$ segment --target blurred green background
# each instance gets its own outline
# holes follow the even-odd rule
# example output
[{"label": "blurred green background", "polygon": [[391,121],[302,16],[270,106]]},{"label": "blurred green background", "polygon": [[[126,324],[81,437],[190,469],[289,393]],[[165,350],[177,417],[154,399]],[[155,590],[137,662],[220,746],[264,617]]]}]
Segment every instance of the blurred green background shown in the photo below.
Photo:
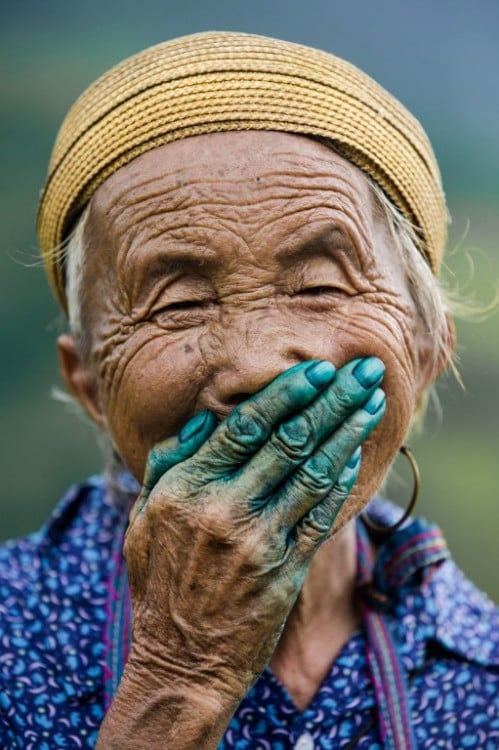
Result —
[{"label": "blurred green background", "polygon": [[[499,275],[499,4],[494,0],[380,1],[290,0],[219,0],[215,3],[191,0],[176,3],[156,0],[71,3],[66,0],[0,1],[0,168],[1,390],[1,478],[0,539],[28,532],[42,523],[67,485],[99,469],[100,459],[92,430],[50,397],[51,387],[58,384],[54,340],[65,326],[49,293],[38,261],[34,225],[37,200],[56,130],[70,104],[92,80],[116,62],[146,46],[174,36],[209,29],[232,29],[278,36],[330,50],[363,68],[404,102],[424,123],[438,155],[453,220],[445,278],[468,298],[485,302],[493,297]],[[457,561],[478,584],[499,600],[498,558],[499,414],[499,316],[496,311],[484,322],[458,322],[460,372],[467,389],[463,392],[452,377],[445,377],[439,388],[442,416],[434,409],[423,435],[412,443],[424,478],[420,511],[443,526]],[[399,482],[390,491],[402,505],[409,496],[410,488]]]}]

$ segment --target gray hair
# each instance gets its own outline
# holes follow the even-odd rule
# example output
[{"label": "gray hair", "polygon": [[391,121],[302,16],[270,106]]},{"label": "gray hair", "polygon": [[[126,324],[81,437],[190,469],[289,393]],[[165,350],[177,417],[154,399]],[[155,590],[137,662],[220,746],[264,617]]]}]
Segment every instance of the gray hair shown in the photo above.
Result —
[{"label": "gray hair", "polygon": [[65,260],[65,285],[68,307],[68,321],[70,330],[77,342],[81,345],[84,334],[82,321],[83,275],[85,244],[85,233],[89,212],[89,206],[87,205],[78,220],[72,232],[66,241],[64,250]]},{"label": "gray hair", "polygon": [[[434,366],[442,358],[450,363],[458,377],[457,371],[452,363],[446,316],[448,305],[445,293],[434,276],[419,248],[419,242],[416,230],[400,213],[375,182],[367,177],[376,208],[386,223],[395,244],[400,252],[410,293],[425,332],[431,334],[432,348],[429,355]],[[86,230],[90,211],[88,205],[79,218],[64,248],[66,259],[66,289],[69,326],[77,344],[81,357],[88,362],[91,348],[91,333],[85,325],[84,294],[84,259],[88,234]],[[132,480],[109,435],[98,433],[97,438],[100,445],[104,460],[108,490],[117,503],[130,496]],[[439,405],[434,389],[429,388],[417,404],[411,428],[421,428],[429,399],[432,395],[438,409]],[[60,400],[67,402],[73,399],[59,391],[55,395]],[[132,488],[136,495],[140,487],[136,482]]]},{"label": "gray hair", "polygon": [[[375,181],[365,174],[379,216],[386,224],[396,248],[400,253],[410,294],[424,331],[432,345],[429,351],[430,365],[436,372],[439,361],[447,362],[460,383],[459,374],[452,359],[451,342],[448,335],[447,314],[452,306],[446,292],[435,277],[422,252],[417,230],[394,205]],[[87,330],[84,317],[84,258],[86,243],[86,230],[89,214],[88,205],[79,218],[64,248],[65,257],[66,289],[69,325],[83,359],[88,360],[91,348],[91,331]],[[109,435],[98,434],[98,439],[104,458],[108,489],[118,502],[130,492],[130,477]],[[410,430],[419,430],[422,426],[428,403],[431,397],[439,415],[440,408],[435,389],[431,385],[417,403]],[[317,140],[341,155],[334,143],[327,139],[315,138]],[[135,494],[141,488],[135,484]],[[67,396],[61,400],[68,400]]]},{"label": "gray hair", "polygon": [[[437,372],[439,361],[446,362],[460,383],[460,377],[453,359],[452,343],[448,333],[448,313],[451,312],[452,304],[444,287],[434,275],[421,250],[421,245],[416,229],[400,212],[377,184],[371,178],[367,177],[376,204],[388,227],[395,244],[401,255],[409,291],[425,333],[432,345],[428,354],[432,368]],[[422,396],[416,407],[413,426],[421,426],[430,395],[435,393],[432,385]]]}]

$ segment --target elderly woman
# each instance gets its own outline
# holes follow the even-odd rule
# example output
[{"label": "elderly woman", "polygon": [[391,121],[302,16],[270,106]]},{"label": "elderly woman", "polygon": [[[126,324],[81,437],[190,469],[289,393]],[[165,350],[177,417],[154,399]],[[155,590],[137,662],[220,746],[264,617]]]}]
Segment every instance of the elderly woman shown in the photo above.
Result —
[{"label": "elderly woman", "polygon": [[453,326],[436,283],[445,242],[446,211],[436,162],[421,126],[399,103],[363,73],[333,56],[293,44],[242,34],[208,33],[161,44],[120,64],[88,89],[68,114],[57,140],[39,212],[39,238],[50,283],[69,319],[71,332],[58,338],[61,373],[68,388],[109,442],[112,464],[107,473],[71,490],[43,531],[0,550],[0,739],[2,748],[203,749],[219,748],[497,748],[498,650],[493,605],[456,570],[437,528],[411,518],[382,499],[374,498],[400,448],[417,469],[403,442],[435,379],[449,363],[454,343]]}]

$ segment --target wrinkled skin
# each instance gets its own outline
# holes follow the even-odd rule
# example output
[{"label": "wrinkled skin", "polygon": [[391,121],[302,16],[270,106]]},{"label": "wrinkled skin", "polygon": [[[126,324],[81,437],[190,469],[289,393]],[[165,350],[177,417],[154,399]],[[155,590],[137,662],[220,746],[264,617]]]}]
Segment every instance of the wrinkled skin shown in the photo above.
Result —
[{"label": "wrinkled skin", "polygon": [[[214,420],[209,418],[194,438],[192,447],[186,442],[159,444],[151,453],[143,492],[133,512],[125,548],[137,620],[136,634],[144,649],[165,630],[162,640],[172,657],[171,670],[180,672],[192,661],[219,680],[219,690],[233,689],[234,675],[251,685],[271,655],[290,607],[299,592],[312,554],[328,534],[337,513],[357,477],[360,463],[360,444],[384,415],[385,402],[382,390],[376,388],[383,375],[379,360],[353,361],[339,372],[333,384],[317,397],[318,388],[308,381],[309,363],[290,369],[234,411],[192,456],[191,451],[212,432]],[[165,621],[161,607],[151,608],[148,592],[143,589],[144,575],[154,593],[167,585],[175,592],[174,622]],[[257,635],[250,657],[233,634],[239,631]],[[372,365],[373,379],[359,383],[354,375],[364,365]],[[154,539],[175,539],[175,544],[157,551]]]},{"label": "wrinkled skin", "polygon": [[[407,431],[416,402],[444,365],[429,363],[427,346],[392,238],[378,214],[363,173],[324,146],[306,138],[281,133],[247,132],[200,136],[152,150],[116,172],[98,190],[91,203],[84,285],[84,325],[92,333],[87,354],[81,358],[69,336],[60,340],[62,371],[70,388],[98,424],[110,434],[117,449],[144,489],[132,517],[125,548],[134,605],[134,643],[122,685],[101,733],[99,747],[145,747],[161,730],[167,748],[215,747],[231,713],[269,659],[319,546],[344,526],[366,504],[383,479]],[[306,378],[313,359],[332,363],[329,380],[317,388]],[[189,439],[175,437],[190,418],[206,409],[211,413]],[[354,376],[365,357],[374,370],[369,381]]]}]

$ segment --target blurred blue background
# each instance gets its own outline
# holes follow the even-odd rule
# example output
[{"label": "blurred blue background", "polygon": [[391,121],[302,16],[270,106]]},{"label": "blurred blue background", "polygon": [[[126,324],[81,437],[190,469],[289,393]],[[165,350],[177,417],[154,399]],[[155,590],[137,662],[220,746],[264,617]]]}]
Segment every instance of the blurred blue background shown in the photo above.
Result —
[{"label": "blurred blue background", "polygon": [[[497,0],[380,1],[290,0],[217,1],[185,0],[176,3],[156,0],[71,3],[61,0],[0,1],[0,196],[1,432],[1,485],[0,539],[28,532],[42,524],[67,485],[99,469],[100,459],[92,430],[50,397],[51,386],[59,384],[54,341],[64,326],[39,266],[34,226],[37,201],[56,131],[67,109],[84,88],[113,64],[149,45],[180,35],[208,29],[240,30],[285,38],[329,50],[358,65],[396,95],[422,122],[432,141],[440,164],[452,219],[449,260],[443,276],[452,287],[459,287],[465,297],[485,302],[493,297],[499,274],[499,7]],[[499,600],[498,560],[499,412],[499,317],[496,311],[484,323],[458,321],[459,365],[466,392],[448,375],[439,386],[442,418],[434,409],[423,435],[412,443],[424,478],[420,511],[443,526],[456,559],[480,586]],[[390,493],[403,505],[411,492],[400,467],[401,481],[391,484]]]}]

